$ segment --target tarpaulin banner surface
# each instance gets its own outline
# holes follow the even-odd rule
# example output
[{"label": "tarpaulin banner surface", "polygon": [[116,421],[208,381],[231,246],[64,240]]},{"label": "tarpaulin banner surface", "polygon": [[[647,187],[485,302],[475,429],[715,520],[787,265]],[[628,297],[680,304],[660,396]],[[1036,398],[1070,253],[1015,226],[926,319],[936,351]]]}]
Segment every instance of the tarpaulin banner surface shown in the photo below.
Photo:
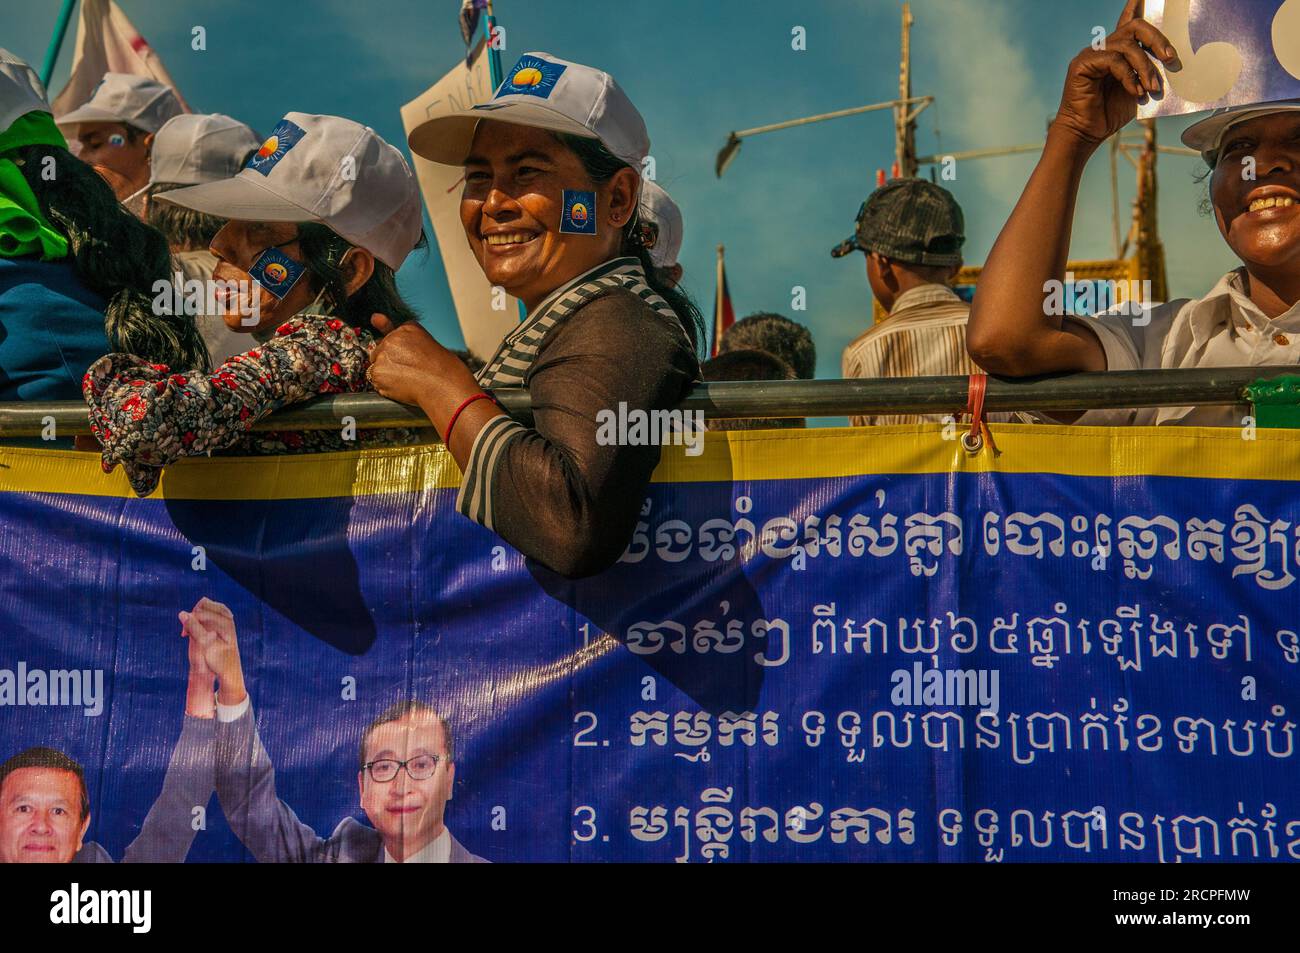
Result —
[{"label": "tarpaulin banner surface", "polygon": [[[0,449],[0,758],[49,747],[83,769],[89,814],[75,846],[77,860],[370,861],[417,859],[512,861],[1300,861],[1300,758],[1295,748],[1300,675],[1300,432],[1178,428],[999,427],[999,454],[969,455],[937,425],[709,434],[701,456],[666,447],[629,548],[615,568],[585,581],[558,578],[453,510],[459,471],[441,446],[277,458],[192,460],[170,468],[153,498],[135,500],[121,474],[102,475],[95,455],[56,450]],[[178,617],[205,597],[230,608],[220,654],[196,662]],[[3,779],[0,800],[30,787],[33,803],[75,775],[36,766]],[[57,833],[37,832],[0,850],[56,853]],[[390,707],[414,699],[444,718],[420,741],[421,709]]]}]

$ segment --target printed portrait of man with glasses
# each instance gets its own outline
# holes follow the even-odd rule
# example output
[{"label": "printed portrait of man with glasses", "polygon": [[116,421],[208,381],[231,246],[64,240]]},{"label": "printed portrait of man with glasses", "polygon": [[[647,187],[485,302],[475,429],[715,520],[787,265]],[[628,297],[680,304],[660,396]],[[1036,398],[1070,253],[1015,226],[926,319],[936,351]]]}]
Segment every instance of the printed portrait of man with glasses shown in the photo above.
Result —
[{"label": "printed portrait of man with glasses", "polygon": [[190,688],[187,694],[197,706],[205,701],[215,719],[215,789],[230,828],[260,863],[481,863],[487,861],[468,852],[444,825],[445,808],[452,795],[455,772],[454,740],[450,726],[432,705],[410,698],[394,703],[370,723],[360,737],[357,782],[361,806],[370,824],[353,817],[344,818],[328,838],[322,838],[277,796],[273,764],[258,734],[242,671],[233,615],[226,606],[205,598],[192,611],[179,613],[184,635],[190,639]]}]

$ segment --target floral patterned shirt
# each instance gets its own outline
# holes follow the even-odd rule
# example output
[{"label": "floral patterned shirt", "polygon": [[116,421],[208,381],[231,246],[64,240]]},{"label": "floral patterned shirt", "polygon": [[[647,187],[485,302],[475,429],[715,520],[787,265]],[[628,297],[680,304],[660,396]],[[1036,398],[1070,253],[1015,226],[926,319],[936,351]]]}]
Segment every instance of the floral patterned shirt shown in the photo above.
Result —
[{"label": "floral patterned shirt", "polygon": [[184,457],[219,451],[235,455],[307,453],[416,442],[419,432],[405,429],[358,431],[354,441],[344,440],[339,430],[249,432],[255,423],[278,409],[319,395],[370,390],[365,374],[373,335],[330,316],[299,314],[280,326],[266,343],[230,358],[209,375],[199,371],[178,372],[125,353],[108,354],[93,363],[83,378],[82,391],[89,406],[90,428],[102,446],[102,467],[106,474],[121,464],[135,493],[145,497],[157,487],[163,467]]}]

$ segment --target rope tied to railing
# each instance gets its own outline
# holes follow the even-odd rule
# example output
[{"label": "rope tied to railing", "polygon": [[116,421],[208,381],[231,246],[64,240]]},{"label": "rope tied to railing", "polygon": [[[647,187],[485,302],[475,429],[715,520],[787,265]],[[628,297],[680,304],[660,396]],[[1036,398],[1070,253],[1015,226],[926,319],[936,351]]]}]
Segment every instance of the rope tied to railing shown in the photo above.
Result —
[{"label": "rope tied to railing", "polygon": [[985,408],[985,399],[987,391],[988,375],[981,372],[970,374],[968,381],[968,396],[965,411],[970,417],[971,428],[961,439],[962,446],[968,453],[977,454],[982,450],[986,440],[996,457],[1000,453],[988,424]]}]

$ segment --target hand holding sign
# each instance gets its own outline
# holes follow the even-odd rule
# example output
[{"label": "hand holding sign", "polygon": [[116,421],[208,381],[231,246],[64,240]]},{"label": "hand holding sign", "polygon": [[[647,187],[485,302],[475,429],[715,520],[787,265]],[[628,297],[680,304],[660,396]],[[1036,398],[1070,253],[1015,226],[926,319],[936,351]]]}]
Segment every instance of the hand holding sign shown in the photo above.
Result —
[{"label": "hand holding sign", "polygon": [[1141,0],[1128,0],[1115,30],[1099,48],[1090,46],[1079,53],[1070,64],[1059,110],[1052,126],[1075,137],[1088,148],[1094,148],[1134,118],[1139,103],[1149,97],[1158,98],[1163,94],[1160,76],[1148,51],[1167,64],[1177,60],[1176,50],[1162,32],[1139,16]]}]

